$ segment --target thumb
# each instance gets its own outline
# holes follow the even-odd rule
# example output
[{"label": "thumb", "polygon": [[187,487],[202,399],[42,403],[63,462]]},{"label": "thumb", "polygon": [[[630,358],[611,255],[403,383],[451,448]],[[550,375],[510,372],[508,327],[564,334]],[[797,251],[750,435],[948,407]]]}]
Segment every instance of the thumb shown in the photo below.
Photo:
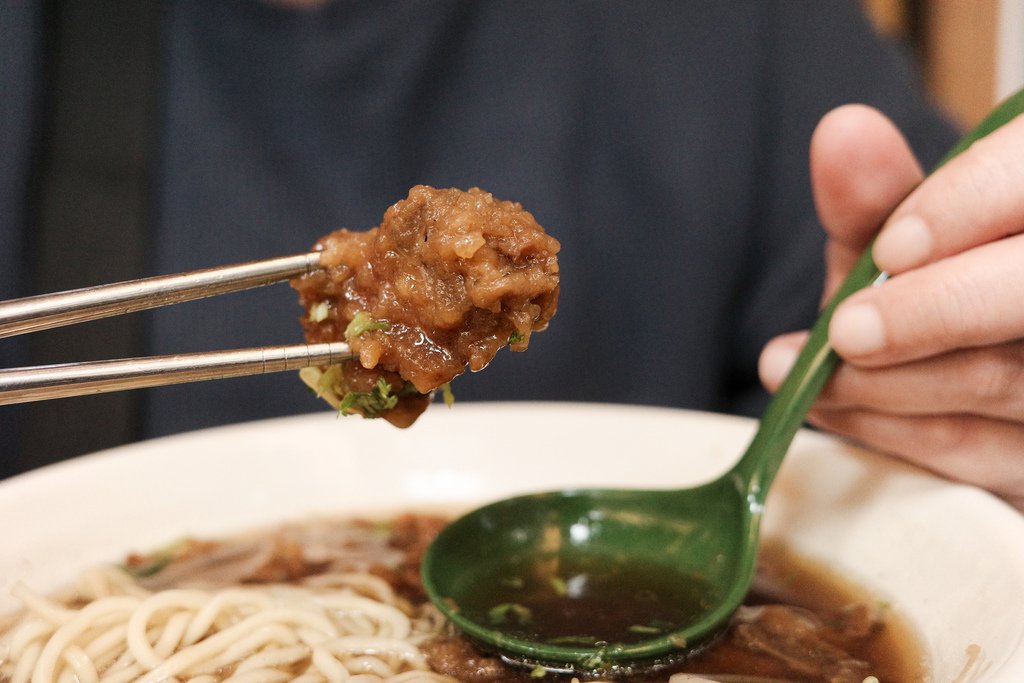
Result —
[{"label": "thumb", "polygon": [[923,173],[907,142],[891,121],[875,109],[862,105],[846,105],[831,111],[819,123],[812,137],[810,148],[811,181],[818,216],[829,237],[826,249],[826,269],[825,297],[830,296],[892,211],[922,181]]}]

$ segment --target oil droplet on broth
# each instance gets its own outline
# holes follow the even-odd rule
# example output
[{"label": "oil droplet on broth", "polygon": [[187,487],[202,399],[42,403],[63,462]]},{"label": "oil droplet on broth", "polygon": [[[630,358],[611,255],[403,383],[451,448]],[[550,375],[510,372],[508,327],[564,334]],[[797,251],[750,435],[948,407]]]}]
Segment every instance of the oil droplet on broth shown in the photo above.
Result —
[{"label": "oil droplet on broth", "polygon": [[601,647],[605,645],[628,645],[662,637],[693,622],[711,607],[709,586],[702,580],[661,565],[637,563],[635,559],[551,557],[526,559],[511,563],[480,567],[468,580],[459,608],[467,618],[516,638],[566,647]]}]

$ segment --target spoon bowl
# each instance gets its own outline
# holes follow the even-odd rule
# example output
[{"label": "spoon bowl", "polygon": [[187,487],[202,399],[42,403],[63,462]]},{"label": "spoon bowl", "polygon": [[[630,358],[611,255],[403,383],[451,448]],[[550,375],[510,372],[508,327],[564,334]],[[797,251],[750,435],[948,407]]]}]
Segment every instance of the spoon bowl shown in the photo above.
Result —
[{"label": "spoon bowl", "polygon": [[[644,490],[599,489],[558,491],[517,497],[493,503],[461,517],[441,532],[425,554],[420,568],[428,597],[466,635],[511,661],[558,671],[593,672],[672,663],[715,639],[748,592],[756,564],[761,521],[767,492],[797,431],[839,360],[828,341],[828,326],[836,305],[855,291],[888,279],[873,262],[870,245],[821,313],[791,371],[768,406],[745,453],[731,469],[714,481],[688,489]],[[1009,98],[953,148],[939,166],[1024,111],[1024,89]]]},{"label": "spoon bowl", "polygon": [[[432,599],[445,602],[445,596],[466,596],[457,603],[446,602],[446,615],[471,638],[499,649],[512,662],[587,672],[630,663],[670,663],[680,651],[694,649],[720,630],[744,596],[754,570],[756,544],[743,542],[737,555],[735,540],[758,528],[759,507],[742,505],[744,494],[730,479],[722,478],[684,492],[671,490],[588,489],[557,491],[515,497],[491,504],[453,522],[430,548],[428,561],[435,581],[427,587]],[[544,637],[535,602],[559,598],[557,586],[563,586],[561,599],[576,601],[593,587],[577,586],[573,596],[571,584],[583,580],[607,589],[609,576],[630,585],[634,567],[644,568],[641,576],[659,589],[646,588],[652,598],[639,601],[638,610],[650,610],[652,599],[675,602],[671,618],[655,619],[628,611],[628,596],[616,596],[617,607],[627,607],[626,623],[604,624],[605,631],[587,630],[611,610],[598,602],[579,624],[546,624],[556,635]],[[520,605],[531,611],[528,618],[516,619],[492,610],[503,605]],[[522,595],[529,576],[539,577],[540,588],[531,599]],[[692,588],[688,594],[672,596],[668,585]],[[474,609],[468,597],[476,595],[484,600]],[[736,509],[745,507],[749,514],[736,514]]]}]

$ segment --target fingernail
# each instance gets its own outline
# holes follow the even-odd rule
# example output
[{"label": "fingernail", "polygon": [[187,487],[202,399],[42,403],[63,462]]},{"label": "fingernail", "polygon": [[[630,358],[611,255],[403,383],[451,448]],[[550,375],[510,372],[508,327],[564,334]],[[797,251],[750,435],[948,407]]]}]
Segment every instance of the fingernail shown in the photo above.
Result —
[{"label": "fingernail", "polygon": [[884,270],[895,273],[913,268],[925,263],[932,253],[933,245],[933,238],[924,220],[916,216],[910,215],[900,218],[884,228],[879,235],[874,246],[873,253],[876,263]]},{"label": "fingernail", "polygon": [[776,386],[782,383],[794,363],[799,350],[782,342],[777,341],[768,345],[761,354],[759,361],[759,374],[763,383],[770,387]]},{"label": "fingernail", "polygon": [[840,306],[836,311],[830,323],[829,332],[829,340],[840,355],[861,356],[873,353],[882,349],[885,344],[885,330],[883,321],[876,307],[870,304],[852,304],[848,306]]}]

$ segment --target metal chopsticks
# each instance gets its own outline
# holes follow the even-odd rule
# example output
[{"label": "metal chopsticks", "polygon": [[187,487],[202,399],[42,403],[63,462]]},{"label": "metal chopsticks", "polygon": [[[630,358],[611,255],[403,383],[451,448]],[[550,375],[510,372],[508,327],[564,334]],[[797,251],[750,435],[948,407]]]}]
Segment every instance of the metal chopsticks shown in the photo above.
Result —
[{"label": "metal chopsticks", "polygon": [[96,393],[299,369],[306,366],[333,364],[353,357],[346,343],[301,344],[104,361],[94,361],[13,369],[0,371],[0,405],[59,398]]},{"label": "metal chopsticks", "polygon": [[319,267],[320,252],[302,254],[194,271],[180,274],[152,277],[0,302],[0,338],[144,310],[256,287],[312,272]]},{"label": "metal chopsticks", "polygon": [[[353,357],[346,343],[302,344],[139,358],[96,361],[0,370],[0,405],[136,388],[298,369],[302,367],[335,363]],[[261,286],[311,272],[319,268],[319,253],[314,252],[172,275],[167,275],[0,302],[0,338],[178,303]]]}]

